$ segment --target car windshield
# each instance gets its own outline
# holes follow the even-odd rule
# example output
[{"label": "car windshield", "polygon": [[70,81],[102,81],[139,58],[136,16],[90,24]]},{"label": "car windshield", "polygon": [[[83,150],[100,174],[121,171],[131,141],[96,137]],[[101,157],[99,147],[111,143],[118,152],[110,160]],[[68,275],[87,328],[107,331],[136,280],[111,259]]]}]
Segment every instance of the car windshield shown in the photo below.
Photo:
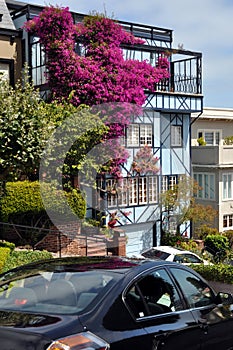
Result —
[{"label": "car windshield", "polygon": [[97,303],[122,276],[122,272],[128,267],[117,268],[105,266],[106,268],[98,268],[82,265],[71,265],[67,266],[61,265],[57,265],[52,268],[49,264],[46,268],[42,269],[42,265],[37,268],[30,268],[20,269],[15,272],[11,272],[5,275],[0,278],[0,310],[8,310],[33,312],[55,314],[79,314],[84,312]]},{"label": "car windshield", "polygon": [[168,258],[170,254],[166,252],[161,251],[156,249],[151,249],[147,251],[142,253],[143,256],[147,258],[156,258],[160,259],[165,260]]}]

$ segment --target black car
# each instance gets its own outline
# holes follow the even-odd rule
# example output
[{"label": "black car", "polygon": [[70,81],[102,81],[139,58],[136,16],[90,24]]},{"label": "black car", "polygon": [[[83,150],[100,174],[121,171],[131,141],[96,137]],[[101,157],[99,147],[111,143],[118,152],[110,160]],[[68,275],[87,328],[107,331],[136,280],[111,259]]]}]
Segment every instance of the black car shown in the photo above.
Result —
[{"label": "black car", "polygon": [[233,350],[233,299],[231,295],[226,293],[216,294],[202,277],[186,266],[167,261],[135,260],[116,257],[71,257],[69,258],[58,258],[22,266],[0,275],[0,338],[1,350],[75,350],[84,349],[89,350],[96,349],[127,350],[210,349]]}]

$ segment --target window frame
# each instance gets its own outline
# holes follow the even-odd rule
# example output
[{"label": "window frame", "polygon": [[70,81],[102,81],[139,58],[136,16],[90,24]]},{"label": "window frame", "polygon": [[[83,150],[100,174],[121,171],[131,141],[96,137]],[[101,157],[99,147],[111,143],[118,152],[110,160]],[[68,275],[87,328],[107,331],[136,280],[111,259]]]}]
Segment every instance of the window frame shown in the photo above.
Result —
[{"label": "window frame", "polygon": [[[197,139],[201,137],[203,137],[205,141],[207,146],[216,146],[220,145],[221,136],[222,134],[222,130],[218,129],[198,129],[197,132]],[[208,133],[212,133],[213,135],[213,143],[208,143],[208,141],[206,141],[206,136],[204,136]]]},{"label": "window frame", "polygon": [[183,129],[182,125],[171,125],[170,131],[171,139],[171,147],[174,148],[178,147],[179,148],[183,146]]},{"label": "window frame", "polygon": [[[116,194],[112,195],[107,191],[107,204],[108,208],[121,207],[143,206],[157,204],[158,202],[158,182],[158,175],[147,175],[145,176],[138,176],[126,177],[121,180],[119,184],[116,184]],[[115,179],[106,179],[106,189],[114,185],[115,183]]]},{"label": "window frame", "polygon": [[[200,188],[195,196],[196,198],[209,201],[215,201],[216,197],[215,179],[215,175],[214,173],[204,172],[194,172],[193,176],[195,180]],[[209,179],[208,180],[208,181],[205,180]]]},{"label": "window frame", "polygon": [[223,228],[225,229],[229,229],[233,228],[233,214],[224,214],[222,218],[223,218],[222,220]]},{"label": "window frame", "polygon": [[142,147],[146,145],[153,147],[153,124],[147,123],[132,123],[130,124],[129,124],[126,130],[126,147]]},{"label": "window frame", "polygon": [[[222,176],[222,199],[223,201],[232,200],[233,198],[233,173],[231,172],[227,172],[229,173],[223,173]],[[224,176],[226,179],[226,181],[224,181]],[[229,180],[230,177],[230,182]]]}]

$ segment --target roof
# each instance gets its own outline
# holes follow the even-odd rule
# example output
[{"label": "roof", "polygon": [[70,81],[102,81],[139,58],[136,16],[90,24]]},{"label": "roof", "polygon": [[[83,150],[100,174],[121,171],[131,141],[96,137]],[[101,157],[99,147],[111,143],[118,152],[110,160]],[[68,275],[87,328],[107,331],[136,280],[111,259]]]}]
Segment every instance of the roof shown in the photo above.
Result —
[{"label": "roof", "polygon": [[2,16],[0,23],[0,29],[16,30],[15,26],[12,19],[9,11],[6,4],[5,0],[0,0],[0,13]]}]

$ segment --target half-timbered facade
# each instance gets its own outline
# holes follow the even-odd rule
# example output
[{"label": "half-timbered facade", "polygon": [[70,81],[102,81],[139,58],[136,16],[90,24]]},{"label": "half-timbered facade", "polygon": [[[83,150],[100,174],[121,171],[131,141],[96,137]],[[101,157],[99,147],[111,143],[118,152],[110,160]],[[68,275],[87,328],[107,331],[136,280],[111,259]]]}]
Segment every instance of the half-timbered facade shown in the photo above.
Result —
[{"label": "half-timbered facade", "polygon": [[[122,142],[130,154],[129,160],[122,168],[123,178],[118,184],[114,178],[109,177],[99,180],[97,188],[101,189],[89,201],[88,216],[96,216],[99,211],[98,205],[101,194],[101,190],[105,189],[104,204],[102,209],[106,226],[112,217],[116,217],[116,226],[120,226],[126,233],[128,238],[127,249],[127,254],[135,254],[146,248],[160,243],[161,233],[165,231],[174,232],[176,228],[176,221],[174,215],[165,211],[160,202],[160,193],[170,188],[179,181],[180,175],[191,174],[190,145],[190,125],[192,113],[201,113],[203,108],[202,83],[202,53],[172,48],[173,31],[169,29],[123,21],[118,21],[125,29],[136,36],[145,40],[145,45],[123,46],[125,58],[133,58],[141,60],[147,60],[154,66],[159,58],[164,52],[168,55],[170,62],[170,77],[158,85],[155,93],[146,90],[147,99],[143,109],[143,115],[135,117],[132,123],[125,129],[125,136]],[[37,38],[23,31],[22,36],[23,56],[31,68],[31,74],[34,84],[39,87],[42,93],[46,94],[47,88],[45,77],[45,56]],[[11,13],[12,19],[16,28],[22,28],[23,23],[37,15],[44,8],[32,5],[20,6],[10,0],[6,2]],[[144,147],[150,147],[157,167],[157,171],[142,173],[136,171],[132,165],[138,154]],[[83,20],[84,15],[73,12],[73,18],[76,23]],[[180,227],[181,232],[190,235],[189,223]]]}]

